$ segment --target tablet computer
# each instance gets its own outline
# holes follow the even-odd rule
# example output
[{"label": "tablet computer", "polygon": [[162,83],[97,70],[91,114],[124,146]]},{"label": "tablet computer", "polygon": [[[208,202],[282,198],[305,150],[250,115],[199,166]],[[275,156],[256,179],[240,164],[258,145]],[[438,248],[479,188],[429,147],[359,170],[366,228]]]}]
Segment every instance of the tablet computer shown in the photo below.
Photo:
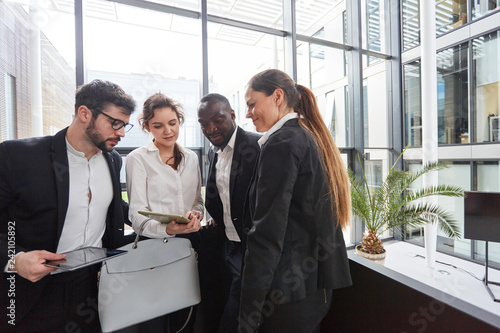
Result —
[{"label": "tablet computer", "polygon": [[111,249],[95,247],[85,247],[78,249],[72,251],[66,252],[66,258],[59,260],[49,260],[44,263],[44,265],[66,271],[70,271],[74,270],[91,265],[96,264],[101,262],[124,254],[128,252],[127,250]]},{"label": "tablet computer", "polygon": [[186,224],[190,222],[190,220],[185,217],[181,215],[160,213],[147,211],[138,211],[139,214],[146,216],[155,220],[159,222],[167,224],[174,220],[178,223],[182,224]]}]

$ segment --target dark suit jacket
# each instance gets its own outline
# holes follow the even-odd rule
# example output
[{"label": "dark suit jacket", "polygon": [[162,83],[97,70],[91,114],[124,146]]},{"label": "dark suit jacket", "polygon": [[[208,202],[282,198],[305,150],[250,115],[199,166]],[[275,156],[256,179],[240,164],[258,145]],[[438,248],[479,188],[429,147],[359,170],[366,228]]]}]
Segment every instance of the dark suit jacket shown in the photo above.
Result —
[{"label": "dark suit jacket", "polygon": [[263,309],[264,301],[281,304],[299,300],[320,289],[334,289],[351,285],[351,280],[346,249],[341,228],[337,226],[337,216],[331,208],[328,192],[327,177],[322,165],[320,155],[313,139],[298,123],[297,118],[286,122],[283,127],[271,135],[261,148],[261,152],[256,167],[248,198],[248,206],[250,221],[245,220],[245,225],[251,229],[247,237],[247,244],[242,281],[241,312],[240,325],[255,328],[257,323],[247,317],[266,313],[270,309],[269,304]]},{"label": "dark suit jacket", "polygon": [[[257,141],[261,135],[245,131],[237,126],[237,130],[230,177],[230,193],[231,217],[240,238],[244,237],[242,220],[244,204],[255,165],[260,149]],[[216,154],[211,148],[208,155],[209,159],[209,171],[206,188],[206,200],[205,205],[207,210],[218,226],[225,229],[223,217],[223,208],[216,183]]]},{"label": "dark suit jacket", "polygon": [[[69,170],[65,137],[67,128],[55,135],[21,140],[7,141],[0,144],[0,268],[2,272],[9,259],[9,256],[21,251],[42,250],[56,252],[67,210],[69,195]],[[114,195],[108,211],[105,234],[103,238],[103,247],[119,247],[130,241],[130,237],[125,238],[123,229],[125,205],[121,198],[119,176],[122,160],[116,150],[109,153],[104,153],[111,173]],[[16,277],[16,320],[20,320],[36,300],[51,276],[46,276],[40,281],[33,283],[21,277]],[[7,301],[7,292],[9,285],[5,279],[9,274],[2,274],[0,289],[1,309],[0,313],[5,319],[3,303]]]}]

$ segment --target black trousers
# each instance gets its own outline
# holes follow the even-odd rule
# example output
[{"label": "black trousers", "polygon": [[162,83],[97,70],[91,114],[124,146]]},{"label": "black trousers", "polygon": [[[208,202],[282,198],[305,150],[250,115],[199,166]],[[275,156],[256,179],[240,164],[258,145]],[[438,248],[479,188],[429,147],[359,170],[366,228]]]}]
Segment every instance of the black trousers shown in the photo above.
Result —
[{"label": "black trousers", "polygon": [[80,269],[73,271],[56,274],[45,277],[49,282],[37,301],[23,319],[17,321],[15,326],[8,326],[7,332],[35,332],[39,333],[48,332],[68,332],[93,333],[100,332],[100,326],[97,307],[97,295],[98,291],[97,280],[97,275],[100,265],[94,265],[89,267]]},{"label": "black trousers", "polygon": [[240,242],[233,242],[226,238],[225,237],[224,258],[226,266],[230,272],[231,278],[229,282],[229,291],[218,333],[233,333],[237,331],[238,323],[237,319],[239,314],[241,290],[241,275],[242,267],[243,249]]},{"label": "black trousers", "polygon": [[321,322],[328,312],[331,304],[332,294],[331,290],[320,289],[316,292],[309,295],[305,298],[301,300],[289,303],[278,305],[274,305],[273,308],[265,308],[263,312],[264,317],[263,322],[258,331],[260,333],[319,333]]}]

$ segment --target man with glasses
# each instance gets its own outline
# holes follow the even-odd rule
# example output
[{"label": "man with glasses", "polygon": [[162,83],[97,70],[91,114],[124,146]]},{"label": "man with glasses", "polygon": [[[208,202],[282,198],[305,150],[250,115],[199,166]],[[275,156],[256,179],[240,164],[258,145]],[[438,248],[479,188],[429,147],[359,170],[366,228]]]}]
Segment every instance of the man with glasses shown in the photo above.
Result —
[{"label": "man with glasses", "polygon": [[78,88],[76,93],[75,114],[72,124],[53,136],[7,141],[0,143],[0,264],[4,272],[0,287],[1,332],[100,332],[97,308],[97,275],[99,264],[73,271],[54,274],[55,269],[44,265],[45,260],[63,260],[65,252],[88,246],[115,248],[125,244],[129,239],[123,235],[126,205],[122,200],[119,177],[122,161],[120,155],[113,149],[131,126],[128,122],[136,102],[117,85],[107,81],[95,80]]}]

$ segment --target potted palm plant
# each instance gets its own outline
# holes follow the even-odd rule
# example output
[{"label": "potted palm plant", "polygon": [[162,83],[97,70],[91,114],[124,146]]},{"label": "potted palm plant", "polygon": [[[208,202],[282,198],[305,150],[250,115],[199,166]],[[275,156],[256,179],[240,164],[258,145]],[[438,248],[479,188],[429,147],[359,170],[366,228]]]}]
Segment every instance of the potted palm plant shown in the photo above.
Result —
[{"label": "potted palm plant", "polygon": [[403,155],[404,150],[394,164],[380,187],[372,189],[366,185],[366,177],[364,169],[362,169],[362,179],[358,178],[352,170],[348,170],[351,187],[351,197],[353,214],[363,220],[366,226],[366,231],[361,243],[356,246],[356,253],[371,259],[377,260],[385,258],[385,251],[380,236],[384,231],[391,229],[396,232],[423,226],[431,220],[437,220],[440,228],[449,238],[460,238],[459,227],[451,214],[439,205],[432,205],[424,203],[420,199],[431,196],[464,197],[464,190],[460,187],[448,185],[442,185],[419,188],[410,190],[409,186],[427,172],[443,169],[448,165],[443,162],[428,163],[416,172],[407,172],[394,169],[395,165]]}]

